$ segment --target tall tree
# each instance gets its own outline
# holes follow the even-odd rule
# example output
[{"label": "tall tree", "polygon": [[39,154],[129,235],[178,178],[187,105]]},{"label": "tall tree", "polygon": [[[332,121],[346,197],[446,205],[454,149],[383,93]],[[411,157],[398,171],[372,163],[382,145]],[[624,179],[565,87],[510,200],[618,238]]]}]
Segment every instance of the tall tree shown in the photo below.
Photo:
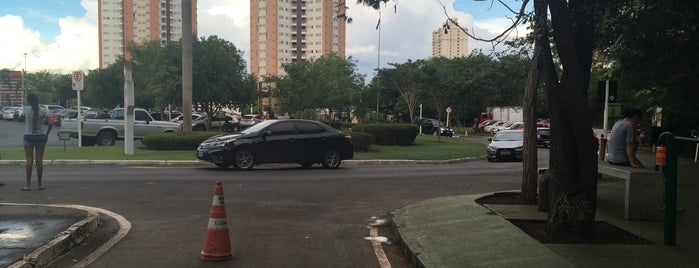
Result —
[{"label": "tall tree", "polygon": [[311,110],[328,109],[349,107],[357,96],[360,80],[360,76],[356,74],[355,65],[350,58],[344,59],[335,54],[329,54],[316,59],[301,61],[282,65],[287,75],[276,78],[276,85],[275,94],[279,107],[285,111],[293,114]]},{"label": "tall tree", "polygon": [[[249,80],[249,76],[246,71],[246,64],[242,56],[242,51],[238,50],[231,42],[222,39],[216,36],[211,36],[207,37],[202,37],[198,42],[194,43],[193,54],[194,59],[193,84],[195,89],[192,94],[192,99],[199,107],[203,111],[210,115],[225,108],[234,108],[253,102],[256,96],[256,89]],[[211,119],[206,126],[210,127]]]},{"label": "tall tree", "polygon": [[[593,16],[596,6],[591,0],[564,1],[560,0],[543,0],[550,11],[552,32],[562,71],[558,73],[554,65],[551,47],[542,49],[542,57],[541,74],[545,82],[551,115],[552,135],[551,153],[549,168],[552,178],[550,190],[554,208],[549,211],[550,222],[553,223],[550,229],[553,234],[576,233],[588,233],[594,231],[594,223],[597,192],[596,188],[597,164],[594,148],[594,139],[590,133],[592,126],[587,113],[587,91],[589,82],[593,45]],[[577,218],[560,218],[555,209],[565,201],[577,207]],[[514,28],[525,15],[525,8],[529,1],[525,0],[522,4],[517,19],[510,29]],[[389,0],[359,0],[359,2],[372,7]],[[548,34],[548,29],[540,31],[536,29],[537,34]],[[537,24],[536,27],[545,27]]]},{"label": "tall tree", "polygon": [[693,0],[660,1],[644,0],[610,0],[602,2],[606,5],[600,12],[600,18],[596,31],[600,33],[597,44],[601,63],[611,67],[611,72],[619,82],[620,102],[636,104],[644,108],[656,106],[663,107],[663,128],[678,132],[698,128],[699,112],[694,106],[699,102],[699,94],[695,93],[699,85],[699,52],[696,48],[699,37],[699,18],[699,5]]}]

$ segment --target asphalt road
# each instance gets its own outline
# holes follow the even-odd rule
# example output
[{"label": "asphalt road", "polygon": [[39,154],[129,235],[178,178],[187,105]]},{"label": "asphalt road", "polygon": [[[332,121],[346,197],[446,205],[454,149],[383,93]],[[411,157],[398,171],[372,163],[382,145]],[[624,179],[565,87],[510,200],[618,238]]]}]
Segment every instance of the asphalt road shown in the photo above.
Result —
[{"label": "asphalt road", "polygon": [[[240,267],[380,267],[371,242],[364,238],[369,236],[368,225],[378,219],[390,219],[392,212],[409,204],[437,197],[519,189],[521,185],[522,162],[488,162],[481,160],[466,163],[435,165],[343,165],[338,171],[318,168],[304,169],[297,165],[262,165],[251,171],[222,170],[212,166],[196,165],[177,167],[85,166],[46,166],[44,174],[44,191],[22,192],[24,166],[1,166],[0,179],[8,185],[0,187],[0,203],[74,204],[103,208],[122,215],[132,223],[132,229],[125,238],[94,263],[93,267],[214,267],[234,265]],[[235,259],[224,263],[202,262],[199,258],[206,233],[214,186],[216,180],[223,182],[226,209]],[[0,126],[0,148],[17,147],[15,139],[21,136],[21,123],[1,121]],[[393,267],[411,267],[394,242],[383,246]],[[72,251],[87,252],[101,245],[94,241]],[[540,165],[548,164],[547,149],[540,149]],[[65,266],[81,256],[71,256],[61,261]],[[103,229],[114,230],[114,222],[107,220]],[[48,146],[63,146],[62,142],[50,141]],[[383,230],[381,234],[391,237],[390,232]],[[108,236],[103,233],[96,237]]]}]

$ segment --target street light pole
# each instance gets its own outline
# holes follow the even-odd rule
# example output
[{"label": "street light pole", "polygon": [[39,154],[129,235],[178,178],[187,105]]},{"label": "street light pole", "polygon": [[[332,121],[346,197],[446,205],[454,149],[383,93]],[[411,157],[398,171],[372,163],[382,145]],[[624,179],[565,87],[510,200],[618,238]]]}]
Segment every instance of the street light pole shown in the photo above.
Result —
[{"label": "street light pole", "polygon": [[21,102],[21,106],[24,107],[24,101],[26,94],[25,84],[24,82],[25,78],[27,59],[26,61],[27,53],[24,53],[24,68],[22,72],[22,93]]}]

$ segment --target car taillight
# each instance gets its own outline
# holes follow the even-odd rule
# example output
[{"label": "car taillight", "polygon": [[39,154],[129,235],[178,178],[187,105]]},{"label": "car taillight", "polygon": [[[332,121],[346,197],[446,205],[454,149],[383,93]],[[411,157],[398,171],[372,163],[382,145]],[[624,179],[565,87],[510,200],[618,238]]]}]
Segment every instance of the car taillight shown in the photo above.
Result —
[{"label": "car taillight", "polygon": [[351,135],[345,135],[344,138],[349,140],[350,142],[352,139]]}]

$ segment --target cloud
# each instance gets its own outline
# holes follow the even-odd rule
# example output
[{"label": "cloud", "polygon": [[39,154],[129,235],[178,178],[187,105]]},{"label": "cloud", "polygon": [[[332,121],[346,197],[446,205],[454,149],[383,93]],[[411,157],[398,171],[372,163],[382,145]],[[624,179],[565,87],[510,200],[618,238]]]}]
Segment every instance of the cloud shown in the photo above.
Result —
[{"label": "cloud", "polygon": [[[389,67],[388,63],[402,63],[408,60],[425,59],[431,57],[431,34],[446,21],[445,11],[451,18],[457,18],[461,25],[480,36],[490,37],[506,28],[507,19],[498,19],[476,20],[470,14],[453,10],[453,5],[456,0],[442,0],[444,7],[437,1],[413,0],[392,1],[381,9],[381,34],[379,47],[379,32],[376,28],[379,12],[368,7],[355,4],[355,1],[347,1],[348,15],[354,21],[347,24],[346,41],[346,55],[355,61],[359,73],[371,77],[378,64],[383,68]],[[10,15],[0,17],[0,36],[13,38],[0,38],[0,51],[4,52],[0,60],[0,68],[22,70],[24,62],[24,53],[27,53],[27,66],[30,71],[47,70],[51,72],[64,73],[79,69],[86,70],[97,68],[99,60],[98,51],[97,0],[81,0],[81,5],[86,14],[81,17],[65,17],[59,19],[60,34],[46,43],[41,41],[41,35],[36,29],[27,29],[21,17]],[[243,56],[249,65],[250,45],[249,36],[250,22],[249,13],[250,9],[248,0],[198,0],[198,36],[216,35],[233,43],[236,47],[244,52]],[[492,50],[491,44],[469,40],[469,50],[480,49],[487,53]]]},{"label": "cloud", "polygon": [[0,67],[19,70],[25,67],[25,58],[24,53],[26,53],[26,67],[29,72],[46,71],[54,73],[68,73],[75,70],[87,70],[97,68],[98,64],[97,1],[95,0],[83,0],[80,5],[88,11],[85,16],[79,18],[75,17],[65,17],[58,20],[60,32],[50,43],[42,42],[40,33],[35,30],[26,28],[21,17],[10,15],[0,17],[0,25],[4,25],[0,30],[0,36],[12,36],[12,38],[0,38],[0,51],[3,51],[3,56],[0,60]]}]

